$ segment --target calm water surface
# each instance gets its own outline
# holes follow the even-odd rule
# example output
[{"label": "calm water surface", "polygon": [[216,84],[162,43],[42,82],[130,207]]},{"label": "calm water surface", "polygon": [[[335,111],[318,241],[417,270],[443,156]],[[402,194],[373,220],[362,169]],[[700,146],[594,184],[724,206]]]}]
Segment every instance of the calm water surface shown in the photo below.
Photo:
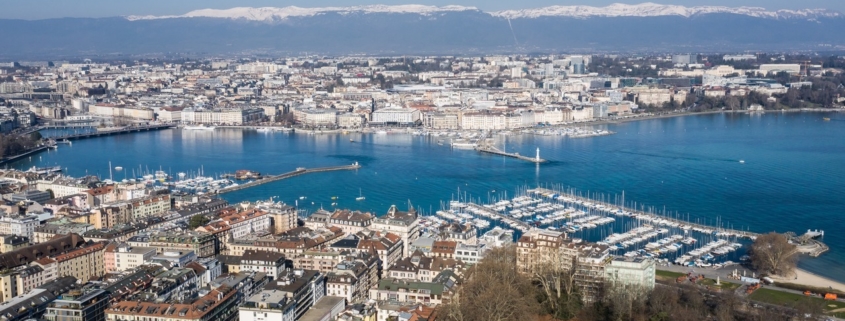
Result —
[{"label": "calm water surface", "polygon": [[[626,202],[635,202],[700,222],[716,223],[757,232],[826,229],[825,241],[832,250],[819,258],[802,260],[800,265],[812,272],[845,282],[845,149],[845,123],[838,114],[800,113],[770,113],[763,115],[704,115],[633,122],[606,126],[616,135],[579,139],[544,136],[499,136],[499,146],[533,156],[537,147],[550,163],[538,165],[439,145],[437,139],[400,134],[378,135],[311,135],[280,133],[259,133],[251,130],[221,129],[212,132],[171,130],[84,140],[11,164],[15,167],[62,165],[70,175],[98,174],[108,178],[108,162],[125,170],[113,173],[115,179],[131,178],[133,172],[162,169],[174,175],[178,172],[196,173],[202,168],[207,175],[229,173],[242,168],[273,174],[291,171],[298,167],[336,166],[358,162],[364,167],[357,171],[312,174],[223,195],[229,202],[264,199],[274,196],[293,205],[301,195],[308,199],[298,205],[308,210],[331,207],[331,196],[337,196],[338,207],[373,211],[381,214],[393,203],[405,208],[408,202],[429,212],[460,193],[485,201],[524,186],[559,184],[590,194],[599,193],[612,200],[624,190]],[[367,200],[356,203],[360,188]],[[822,117],[833,117],[834,121],[824,122]]]}]

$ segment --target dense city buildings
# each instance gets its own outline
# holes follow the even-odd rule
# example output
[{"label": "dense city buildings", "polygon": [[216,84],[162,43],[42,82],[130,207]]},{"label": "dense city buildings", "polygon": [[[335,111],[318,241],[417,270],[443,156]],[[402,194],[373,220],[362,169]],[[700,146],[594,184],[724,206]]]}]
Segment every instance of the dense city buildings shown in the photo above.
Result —
[{"label": "dense city buildings", "polygon": [[[0,172],[0,319],[147,321],[176,320],[321,321],[444,320],[460,306],[464,287],[504,275],[536,292],[512,295],[496,304],[537,297],[548,311],[559,305],[585,307],[606,300],[609,293],[643,295],[688,281],[710,290],[715,286],[692,274],[662,281],[656,269],[676,263],[675,270],[733,265],[734,252],[758,235],[721,226],[714,228],[666,217],[629,212],[623,205],[602,203],[556,192],[520,189],[514,199],[494,190],[480,197],[465,194],[427,210],[393,195],[400,203],[366,203],[367,184],[349,199],[313,200],[301,195],[261,195],[264,199],[229,204],[227,194],[278,180],[339,168],[316,168],[317,160],[282,176],[244,167],[207,175],[201,163],[198,171],[170,173],[170,169],[126,168],[109,163],[108,172],[72,177],[62,163],[47,168],[11,166]],[[706,111],[751,112],[797,107],[842,108],[844,86],[828,84],[843,73],[840,57],[821,63],[817,57],[759,54],[677,54],[643,56],[568,54],[370,57],[199,58],[137,59],[130,61],[14,62],[0,66],[0,163],[13,164],[43,151],[75,143],[75,136],[45,138],[35,133],[87,130],[83,135],[134,135],[133,131],[152,130],[180,137],[182,145],[193,144],[191,133],[226,140],[219,132],[259,133],[284,132],[338,144],[372,147],[370,142],[394,133],[425,136],[428,143],[495,154],[538,164],[530,169],[540,176],[540,150],[524,156],[496,147],[512,135],[587,137],[614,134],[590,125],[637,118]],[[583,231],[618,221],[628,229],[624,234],[602,229],[590,242],[579,238]],[[807,250],[823,233],[808,231],[806,238],[790,238]],[[358,159],[340,169],[360,170]],[[275,164],[275,157],[254,159]]]}]

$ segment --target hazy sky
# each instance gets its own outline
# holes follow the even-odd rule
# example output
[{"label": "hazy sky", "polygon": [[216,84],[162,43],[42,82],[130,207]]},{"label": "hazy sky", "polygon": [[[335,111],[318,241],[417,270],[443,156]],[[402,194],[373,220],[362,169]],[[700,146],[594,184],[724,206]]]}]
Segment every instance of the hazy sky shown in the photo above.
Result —
[{"label": "hazy sky", "polygon": [[[256,7],[267,6],[280,7],[292,5],[303,7],[344,6],[375,4],[401,4],[454,5],[474,6],[484,10],[520,9],[556,5],[583,5],[602,6],[617,2],[630,3],[641,3],[649,0],[633,1],[627,0],[528,0],[514,1],[492,0],[326,0],[77,0],[0,0],[0,18],[11,19],[39,19],[65,17],[102,17],[132,15],[171,15],[182,14],[195,9],[211,8],[222,9],[240,6],[251,6]],[[845,12],[845,1],[841,0],[689,0],[656,1],[651,2],[692,6],[700,5],[751,6],[763,7],[770,10],[788,9],[825,8]]]}]

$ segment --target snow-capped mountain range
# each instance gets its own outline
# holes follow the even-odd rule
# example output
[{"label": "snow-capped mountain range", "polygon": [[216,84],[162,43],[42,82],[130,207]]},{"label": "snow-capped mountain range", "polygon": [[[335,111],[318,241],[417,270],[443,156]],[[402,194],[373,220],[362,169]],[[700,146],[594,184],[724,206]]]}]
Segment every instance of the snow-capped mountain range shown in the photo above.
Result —
[{"label": "snow-capped mountain range", "polygon": [[[485,12],[491,16],[512,19],[550,17],[573,17],[578,18],[601,17],[645,17],[676,16],[689,17],[708,14],[732,14],[771,19],[789,19],[839,18],[844,17],[840,12],[824,9],[782,10],[771,11],[758,7],[697,6],[691,7],[650,3],[632,4],[634,5],[616,3],[604,7],[582,6],[551,6],[542,8]],[[480,12],[478,8],[461,6],[391,5],[369,5],[367,6],[307,8],[292,6],[278,8],[274,7],[239,7],[228,9],[204,9],[192,11],[183,15],[161,16],[129,16],[125,18],[132,21],[177,18],[219,18],[256,21],[271,21],[282,20],[292,17],[310,17],[328,13],[348,14],[355,13],[384,13],[417,14],[425,16],[449,12],[472,11]]]},{"label": "snow-capped mountain range", "polygon": [[764,8],[756,7],[694,6],[688,7],[677,5],[667,5],[652,3],[644,3],[632,5],[616,3],[605,7],[577,6],[554,6],[536,9],[516,10],[508,10],[490,13],[493,15],[508,18],[534,18],[547,16],[582,17],[645,17],[668,16],[678,16],[689,17],[698,15],[719,13],[743,15],[760,18],[772,18],[777,19],[798,18],[841,17],[841,13],[825,9],[784,10],[768,11]]},{"label": "snow-capped mountain range", "polygon": [[171,16],[126,16],[130,20],[142,20],[176,18],[194,18],[201,17],[216,18],[243,19],[255,21],[270,21],[295,17],[309,17],[327,13],[337,13],[341,14],[356,13],[394,13],[427,15],[445,12],[468,11],[479,10],[475,7],[453,6],[445,6],[441,7],[421,5],[368,5],[366,6],[338,7],[304,8],[295,6],[281,7],[263,7],[259,8],[249,7],[239,7],[228,9],[204,9],[191,11],[183,15]]}]

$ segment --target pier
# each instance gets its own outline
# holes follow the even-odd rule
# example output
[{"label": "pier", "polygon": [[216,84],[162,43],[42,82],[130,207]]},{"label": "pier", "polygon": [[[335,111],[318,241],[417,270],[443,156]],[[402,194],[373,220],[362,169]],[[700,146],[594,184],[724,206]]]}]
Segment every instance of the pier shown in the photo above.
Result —
[{"label": "pier", "polygon": [[348,170],[356,170],[362,168],[357,162],[350,165],[329,167],[311,168],[311,169],[300,167],[293,171],[277,175],[270,175],[258,180],[236,186],[228,187],[217,191],[213,194],[222,194],[241,190],[257,186],[302,175],[307,174],[324,172]]},{"label": "pier", "polygon": [[118,135],[146,131],[150,131],[167,129],[176,127],[173,125],[164,124],[160,125],[135,126],[127,127],[115,130],[99,131],[89,133],[77,134],[63,135],[65,136],[49,137],[57,141],[64,140],[69,141],[96,137]]},{"label": "pier", "polygon": [[690,229],[699,230],[712,233],[718,235],[732,236],[750,239],[754,239],[761,234],[753,232],[738,230],[720,227],[715,227],[702,224],[694,223],[682,220],[644,212],[592,199],[582,197],[564,192],[556,191],[544,188],[535,188],[527,192],[549,197],[552,195],[558,195],[574,199],[579,201],[592,203],[605,206],[608,210],[613,209],[623,210],[639,217],[648,217],[654,220],[661,220],[665,222],[677,224],[685,229]]},{"label": "pier", "polygon": [[514,158],[525,161],[536,163],[544,163],[548,161],[539,157],[539,147],[537,150],[537,154],[534,158],[523,156],[518,153],[508,153],[504,151],[500,150],[494,146],[490,145],[479,145],[474,149],[483,153],[487,153],[497,155]]}]

